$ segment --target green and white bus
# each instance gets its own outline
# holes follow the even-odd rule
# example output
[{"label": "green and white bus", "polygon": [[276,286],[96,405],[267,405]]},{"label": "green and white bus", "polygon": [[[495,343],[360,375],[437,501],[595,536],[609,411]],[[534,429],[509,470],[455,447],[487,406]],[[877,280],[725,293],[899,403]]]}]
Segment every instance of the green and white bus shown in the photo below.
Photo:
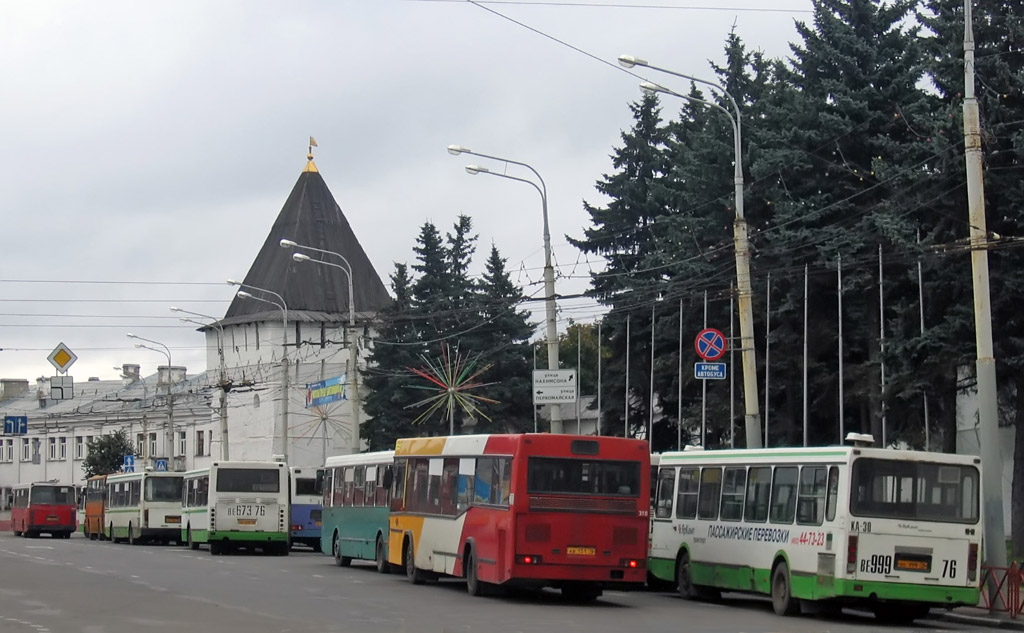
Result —
[{"label": "green and white bus", "polygon": [[180,505],[182,517],[180,536],[194,551],[203,543],[208,543],[211,555],[218,555],[236,548],[260,548],[266,553],[287,555],[289,548],[289,472],[285,462],[232,461],[212,463],[210,467],[185,473]]},{"label": "green and white bus", "polygon": [[801,601],[817,601],[825,611],[836,611],[847,605],[869,608],[879,619],[893,623],[908,622],[926,615],[930,608],[978,604],[982,521],[980,511],[980,459],[970,456],[844,446],[833,447],[671,452],[661,454],[652,516],[649,569],[656,578],[675,582],[683,598],[714,598],[721,590],[770,594],[775,612],[781,615],[799,614]]},{"label": "green and white bus", "polygon": [[152,541],[167,543],[171,541],[180,543],[182,473],[146,471],[145,472],[114,474],[106,478],[107,493],[104,504],[104,536],[115,543],[126,541],[131,544]]},{"label": "green and white bus", "polygon": [[369,453],[329,457],[326,462],[323,495],[321,551],[333,556],[337,565],[348,566],[353,559],[373,560],[381,574],[390,571],[387,561],[390,491],[390,479],[394,455],[394,450]]}]

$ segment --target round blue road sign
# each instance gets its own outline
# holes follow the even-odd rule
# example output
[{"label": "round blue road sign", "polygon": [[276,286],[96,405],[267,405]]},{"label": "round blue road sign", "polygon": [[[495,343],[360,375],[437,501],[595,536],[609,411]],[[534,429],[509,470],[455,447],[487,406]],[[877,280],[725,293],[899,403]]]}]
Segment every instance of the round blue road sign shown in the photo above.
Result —
[{"label": "round blue road sign", "polygon": [[726,350],[726,340],[721,331],[713,328],[706,328],[699,333],[695,340],[695,349],[698,355],[703,359],[707,361],[714,361],[722,357]]}]

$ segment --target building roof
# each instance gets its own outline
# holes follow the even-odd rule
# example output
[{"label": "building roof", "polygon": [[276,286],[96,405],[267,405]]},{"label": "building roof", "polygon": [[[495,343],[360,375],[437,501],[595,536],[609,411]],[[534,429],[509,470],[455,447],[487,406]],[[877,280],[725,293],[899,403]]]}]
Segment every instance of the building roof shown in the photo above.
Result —
[{"label": "building roof", "polygon": [[[357,318],[365,319],[390,303],[391,297],[352,230],[346,218],[310,157],[306,168],[301,174],[273,225],[269,234],[243,281],[243,285],[272,291],[283,297],[290,321],[325,322],[347,322],[349,312],[348,277],[345,271],[337,267],[308,262],[295,262],[291,256],[297,252],[332,264],[345,265],[335,256],[299,248],[289,250],[280,246],[281,239],[288,239],[298,244],[342,255],[351,264],[354,309]],[[283,318],[280,310],[265,302],[237,296],[232,300],[221,325],[277,320]],[[278,300],[271,295],[266,295],[267,299]],[[259,291],[251,291],[253,295],[260,296]]]}]

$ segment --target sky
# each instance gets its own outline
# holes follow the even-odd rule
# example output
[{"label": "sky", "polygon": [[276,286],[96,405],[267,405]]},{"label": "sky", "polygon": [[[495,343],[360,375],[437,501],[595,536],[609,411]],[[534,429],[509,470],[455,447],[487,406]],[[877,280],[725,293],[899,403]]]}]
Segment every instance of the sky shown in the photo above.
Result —
[{"label": "sky", "polygon": [[[589,220],[582,203],[604,204],[594,184],[612,170],[611,155],[632,123],[629,105],[640,98],[639,79],[615,64],[619,54],[635,55],[659,66],[711,79],[709,61],[722,62],[725,39],[733,27],[749,48],[773,57],[787,57],[797,21],[811,21],[810,0],[547,0],[484,3],[461,0],[341,0],[300,2],[165,0],[83,3],[57,1],[4,3],[0,30],[0,205],[4,240],[0,255],[0,378],[29,379],[57,375],[46,356],[62,342],[79,357],[68,373],[78,385],[90,378],[117,379],[122,363],[140,364],[145,376],[167,361],[165,354],[136,346],[129,332],[167,346],[174,365],[186,365],[190,374],[206,370],[205,339],[170,306],[222,318],[235,292],[224,280],[243,279],[306,162],[308,137],[316,137],[315,162],[385,285],[396,262],[413,263],[415,238],[428,220],[445,233],[462,213],[472,217],[478,242],[472,273],[480,273],[493,243],[527,295],[542,296],[542,206],[534,187],[490,175],[468,175],[468,163],[502,171],[503,163],[446,152],[451,144],[529,164],[545,179],[558,295],[582,294],[601,259],[579,253],[564,236],[580,237]],[[559,302],[559,329],[571,320],[594,322],[602,308],[583,298]],[[682,80],[636,68],[633,72],[683,93],[689,88]],[[663,117],[674,118],[682,103],[663,102]],[[511,166],[506,174],[531,179],[530,172]],[[531,304],[541,334],[543,308]]]}]

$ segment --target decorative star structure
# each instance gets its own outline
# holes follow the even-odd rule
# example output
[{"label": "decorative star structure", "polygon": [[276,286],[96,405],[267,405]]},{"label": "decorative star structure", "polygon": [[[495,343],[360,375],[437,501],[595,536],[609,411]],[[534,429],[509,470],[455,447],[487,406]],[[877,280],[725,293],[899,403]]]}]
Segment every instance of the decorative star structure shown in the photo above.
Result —
[{"label": "decorative star structure", "polygon": [[497,404],[499,401],[471,392],[471,390],[495,384],[491,382],[477,382],[478,378],[492,367],[493,363],[479,365],[480,356],[461,355],[457,349],[453,352],[448,345],[444,344],[441,350],[441,357],[433,361],[422,355],[420,357],[425,365],[421,368],[407,367],[410,371],[428,381],[429,385],[407,385],[411,388],[431,391],[433,394],[406,407],[427,407],[412,423],[419,424],[436,412],[443,412],[449,420],[449,432],[454,435],[454,414],[457,407],[472,417],[479,416],[491,420],[479,407],[480,403]]}]

